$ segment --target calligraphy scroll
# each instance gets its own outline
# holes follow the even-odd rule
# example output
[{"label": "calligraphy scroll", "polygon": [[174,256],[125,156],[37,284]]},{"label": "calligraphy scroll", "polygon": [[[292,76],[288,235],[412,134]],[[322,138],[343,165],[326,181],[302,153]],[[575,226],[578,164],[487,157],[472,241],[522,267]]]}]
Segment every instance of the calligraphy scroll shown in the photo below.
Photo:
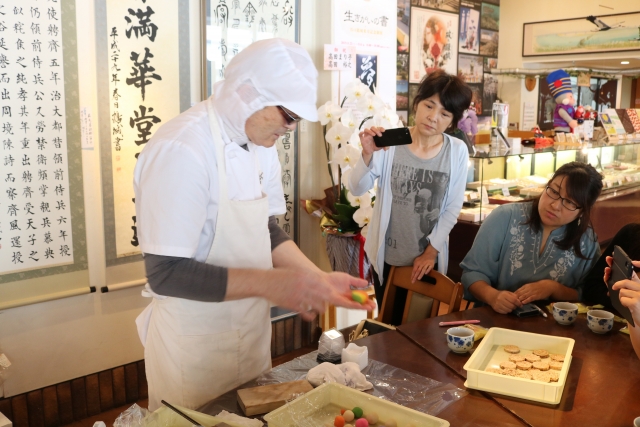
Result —
[{"label": "calligraphy scroll", "polygon": [[[229,61],[244,48],[255,41],[276,37],[298,41],[298,28],[299,0],[205,0],[206,20],[206,56],[203,86],[206,98],[211,95],[211,89],[214,83],[223,79],[225,69]],[[298,214],[298,186],[297,131],[287,133],[276,142],[282,170],[282,182],[286,206],[286,213],[276,217],[278,224],[294,241],[298,242],[297,230]]]},{"label": "calligraphy scroll", "polygon": [[181,59],[180,17],[186,8],[186,1],[166,2],[155,0],[109,0],[100,5],[103,9],[97,12],[106,19],[97,25],[102,46],[99,82],[102,91],[100,95],[101,124],[105,217],[105,246],[108,266],[138,260],[140,252],[136,226],[135,199],[133,188],[133,173],[138,155],[155,132],[160,126],[179,114],[189,104],[181,101],[184,95],[181,85]]},{"label": "calligraphy scroll", "polygon": [[41,279],[47,276],[86,271],[87,265],[79,122],[75,12],[75,3],[71,0],[45,2],[34,0],[7,0],[0,4],[0,282],[0,300],[5,307],[21,305],[38,300],[50,299],[46,295],[74,292],[82,285],[88,290],[88,277],[83,273],[74,276],[77,280],[72,283],[57,279]]}]

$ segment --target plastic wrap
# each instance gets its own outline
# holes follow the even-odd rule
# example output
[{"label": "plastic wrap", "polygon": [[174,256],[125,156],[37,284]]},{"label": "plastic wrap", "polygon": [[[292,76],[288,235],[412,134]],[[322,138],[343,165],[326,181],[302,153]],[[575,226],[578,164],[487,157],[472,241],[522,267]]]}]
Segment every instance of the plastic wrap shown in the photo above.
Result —
[{"label": "plastic wrap", "polygon": [[335,329],[332,329],[323,333],[320,338],[317,355],[321,361],[333,363],[340,363],[342,351],[345,348],[345,339],[343,334]]},{"label": "plastic wrap", "polygon": [[134,404],[118,416],[114,423],[114,427],[139,427],[147,425],[143,420],[151,413],[146,409],[141,407],[136,404]]},{"label": "plastic wrap", "polygon": [[[430,415],[436,415],[452,403],[467,395],[467,392],[448,383],[442,383],[404,370],[378,361],[369,359],[368,365],[362,372],[370,383],[374,385],[373,391],[366,392],[376,396],[385,399]],[[281,365],[262,375],[256,379],[257,385],[265,385],[305,379],[308,370],[318,365],[316,359],[318,353],[314,351]]]}]

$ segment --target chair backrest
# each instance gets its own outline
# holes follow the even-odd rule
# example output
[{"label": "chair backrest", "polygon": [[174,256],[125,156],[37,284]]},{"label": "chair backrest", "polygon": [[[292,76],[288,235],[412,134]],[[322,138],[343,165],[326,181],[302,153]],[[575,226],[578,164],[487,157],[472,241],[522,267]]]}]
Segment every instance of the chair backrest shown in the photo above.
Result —
[{"label": "chair backrest", "polygon": [[412,266],[400,267],[393,266],[391,270],[386,285],[384,297],[378,320],[384,323],[390,323],[392,320],[392,315],[397,288],[401,288],[408,289],[404,311],[401,323],[405,323],[408,317],[411,299],[414,292],[433,298],[433,303],[431,312],[429,317],[433,317],[437,316],[441,301],[448,305],[448,313],[459,311],[463,292],[462,284],[454,282],[446,276],[436,271],[432,271],[427,275],[435,279],[435,284],[418,281],[411,283]]}]

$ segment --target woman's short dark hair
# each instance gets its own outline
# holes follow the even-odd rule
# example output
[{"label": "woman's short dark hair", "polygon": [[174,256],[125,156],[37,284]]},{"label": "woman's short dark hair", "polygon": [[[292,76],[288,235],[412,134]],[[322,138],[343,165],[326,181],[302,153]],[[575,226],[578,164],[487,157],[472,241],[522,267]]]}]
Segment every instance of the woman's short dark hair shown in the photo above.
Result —
[{"label": "woman's short dark hair", "polygon": [[425,77],[420,84],[412,105],[412,109],[415,115],[418,104],[436,94],[440,97],[440,102],[446,111],[448,111],[454,116],[450,128],[455,129],[465,110],[469,108],[472,98],[472,91],[466,83],[457,76],[451,75],[440,69],[438,69]]},{"label": "woman's short dark hair", "polygon": [[[580,215],[573,221],[566,225],[566,232],[562,240],[554,240],[555,245],[562,250],[569,250],[572,246],[576,255],[583,259],[587,259],[580,250],[580,241],[582,236],[588,228],[592,228],[590,213],[603,187],[602,176],[593,166],[580,162],[571,162],[559,167],[547,184],[549,185],[557,176],[565,177],[564,186],[568,195],[580,208]],[[539,232],[542,227],[541,217],[538,211],[540,196],[533,201],[530,219],[526,222],[534,231]]]}]

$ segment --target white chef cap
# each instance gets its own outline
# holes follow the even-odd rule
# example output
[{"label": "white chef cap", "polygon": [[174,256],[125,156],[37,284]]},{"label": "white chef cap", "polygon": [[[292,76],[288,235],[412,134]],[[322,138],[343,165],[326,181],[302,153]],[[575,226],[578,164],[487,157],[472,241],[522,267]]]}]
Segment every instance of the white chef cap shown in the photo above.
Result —
[{"label": "white chef cap", "polygon": [[253,43],[236,55],[229,63],[225,71],[225,79],[215,84],[213,97],[217,113],[221,118],[230,139],[241,144],[248,140],[244,127],[247,120],[252,114],[266,107],[280,105],[309,121],[317,121],[317,81],[318,73],[307,51],[298,44],[282,38],[273,38]]}]

